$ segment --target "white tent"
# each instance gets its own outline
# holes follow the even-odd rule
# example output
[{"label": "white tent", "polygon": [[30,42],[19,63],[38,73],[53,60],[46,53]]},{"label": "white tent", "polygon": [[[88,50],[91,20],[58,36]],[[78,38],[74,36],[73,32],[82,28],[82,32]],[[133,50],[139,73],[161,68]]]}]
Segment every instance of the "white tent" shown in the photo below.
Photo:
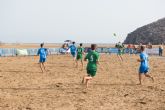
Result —
[{"label": "white tent", "polygon": [[20,56],[24,56],[29,54],[28,53],[27,49],[16,49],[16,55]]}]

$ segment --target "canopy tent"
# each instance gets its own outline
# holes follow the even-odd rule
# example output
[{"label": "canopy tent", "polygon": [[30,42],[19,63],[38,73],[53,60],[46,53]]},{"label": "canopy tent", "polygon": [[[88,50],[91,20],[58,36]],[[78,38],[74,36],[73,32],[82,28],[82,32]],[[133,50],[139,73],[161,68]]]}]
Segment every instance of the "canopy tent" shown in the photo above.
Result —
[{"label": "canopy tent", "polygon": [[71,40],[66,40],[63,42],[70,43],[73,41]]}]

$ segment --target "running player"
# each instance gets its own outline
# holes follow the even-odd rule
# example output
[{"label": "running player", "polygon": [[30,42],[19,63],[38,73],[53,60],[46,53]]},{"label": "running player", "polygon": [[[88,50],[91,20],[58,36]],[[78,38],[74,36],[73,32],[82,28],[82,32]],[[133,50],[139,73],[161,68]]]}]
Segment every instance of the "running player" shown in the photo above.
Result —
[{"label": "running player", "polygon": [[80,45],[77,49],[77,53],[76,62],[76,66],[78,69],[78,60],[81,60],[82,69],[83,71],[83,60],[84,48],[82,47],[83,45],[81,42]]},{"label": "running player", "polygon": [[99,64],[99,56],[98,52],[95,51],[97,46],[96,44],[92,44],[91,47],[92,50],[88,53],[84,59],[85,61],[88,60],[87,69],[86,67],[87,71],[87,76],[84,76],[83,81],[82,79],[82,83],[86,83],[86,88],[88,88],[89,81],[93,79],[93,78],[96,74],[97,70],[97,64]]},{"label": "running player", "polygon": [[154,83],[154,78],[150,75],[148,73],[149,69],[148,60],[148,55],[144,52],[145,48],[146,47],[142,46],[140,48],[140,53],[141,51],[140,55],[140,59],[138,59],[138,62],[141,62],[139,69],[139,85],[141,85],[142,84],[141,79],[142,79],[142,75],[146,75],[144,76],[151,78]]},{"label": "running player", "polygon": [[74,61],[76,60],[76,51],[77,49],[75,45],[75,42],[72,42],[72,45],[69,46],[70,51]]}]

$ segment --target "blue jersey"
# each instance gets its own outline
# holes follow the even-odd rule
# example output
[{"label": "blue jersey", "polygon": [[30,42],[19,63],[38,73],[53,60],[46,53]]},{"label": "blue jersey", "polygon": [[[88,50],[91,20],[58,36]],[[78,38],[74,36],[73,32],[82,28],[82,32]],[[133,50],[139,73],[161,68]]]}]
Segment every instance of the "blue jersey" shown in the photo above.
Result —
[{"label": "blue jersey", "polygon": [[142,60],[141,63],[140,67],[149,68],[148,61],[148,55],[147,54],[142,52],[141,54],[140,52],[140,59]]},{"label": "blue jersey", "polygon": [[69,47],[71,52],[76,52],[77,50],[76,46],[74,45],[70,45]]},{"label": "blue jersey", "polygon": [[40,55],[40,58],[46,58],[47,56],[47,49],[45,48],[41,48],[39,49],[37,54]]}]

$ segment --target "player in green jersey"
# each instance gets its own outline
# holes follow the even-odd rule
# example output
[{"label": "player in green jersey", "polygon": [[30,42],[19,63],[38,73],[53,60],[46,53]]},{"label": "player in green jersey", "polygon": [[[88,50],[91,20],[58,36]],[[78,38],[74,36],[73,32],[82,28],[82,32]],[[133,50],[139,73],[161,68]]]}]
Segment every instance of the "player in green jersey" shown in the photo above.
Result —
[{"label": "player in green jersey", "polygon": [[123,62],[123,57],[122,56],[124,52],[123,53],[124,49],[124,45],[120,42],[115,45],[115,46],[118,50],[118,51],[117,55],[121,62],[122,60]]},{"label": "player in green jersey", "polygon": [[99,56],[98,52],[95,51],[97,46],[96,44],[92,44],[91,47],[92,50],[88,53],[84,59],[85,61],[88,60],[87,69],[86,67],[87,71],[87,76],[84,76],[82,83],[86,83],[86,87],[88,87],[89,81],[93,79],[92,78],[96,75],[97,69],[97,64],[99,64]]},{"label": "player in green jersey", "polygon": [[83,71],[83,60],[84,48],[82,47],[83,45],[81,42],[80,45],[77,49],[76,63],[76,67],[78,68],[78,60],[81,60],[82,69]]}]

